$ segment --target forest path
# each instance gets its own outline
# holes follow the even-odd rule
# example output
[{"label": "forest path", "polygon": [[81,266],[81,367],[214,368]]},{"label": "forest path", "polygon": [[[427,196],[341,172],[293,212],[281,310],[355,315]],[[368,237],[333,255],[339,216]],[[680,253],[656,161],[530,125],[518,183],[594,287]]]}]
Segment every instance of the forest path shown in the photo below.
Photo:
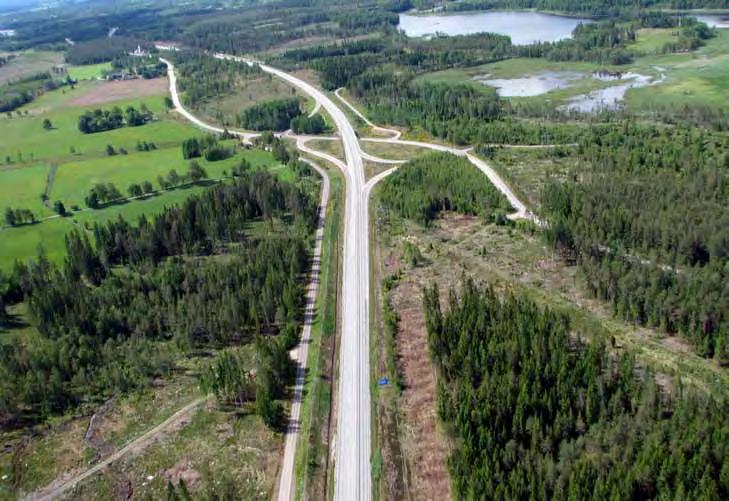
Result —
[{"label": "forest path", "polygon": [[102,470],[113,463],[130,454],[137,454],[145,449],[164,433],[175,428],[183,426],[194,410],[201,406],[207,399],[201,397],[189,403],[158,425],[149,430],[139,437],[133,440],[121,449],[84,471],[78,473],[65,480],[61,477],[45,488],[26,497],[27,501],[47,501],[57,498],[81,482]]}]

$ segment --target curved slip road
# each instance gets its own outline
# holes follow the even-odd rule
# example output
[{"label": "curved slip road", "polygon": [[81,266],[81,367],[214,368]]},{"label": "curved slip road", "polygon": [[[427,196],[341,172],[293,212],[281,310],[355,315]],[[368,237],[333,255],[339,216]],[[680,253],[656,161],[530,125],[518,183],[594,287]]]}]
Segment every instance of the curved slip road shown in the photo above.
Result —
[{"label": "curved slip road", "polygon": [[398,130],[381,127],[376,125],[372,122],[355,107],[350,103],[343,97],[341,95],[341,91],[345,89],[340,88],[335,91],[336,97],[349,109],[367,125],[372,129],[376,131],[382,132],[386,134],[392,134],[392,139],[399,139],[402,133]]}]

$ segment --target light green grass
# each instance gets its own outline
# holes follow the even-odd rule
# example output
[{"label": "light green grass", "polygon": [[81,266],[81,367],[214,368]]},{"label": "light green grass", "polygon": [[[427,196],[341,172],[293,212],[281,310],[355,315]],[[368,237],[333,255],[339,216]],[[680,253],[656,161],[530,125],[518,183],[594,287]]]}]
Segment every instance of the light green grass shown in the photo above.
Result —
[{"label": "light green grass", "polygon": [[678,30],[672,29],[659,29],[647,28],[638,30],[636,36],[636,43],[630,47],[642,54],[654,54],[659,53],[666,44],[674,42],[678,39]]},{"label": "light green grass", "polygon": [[[110,144],[117,148],[122,147],[130,151],[134,149],[138,141],[153,141],[159,145],[179,142],[199,132],[185,123],[176,121],[165,110],[163,96],[151,96],[140,99],[120,101],[85,107],[74,106],[71,100],[85,91],[65,89],[49,93],[43,96],[27,108],[29,112],[28,116],[8,118],[4,115],[0,119],[0,162],[5,163],[8,156],[15,165],[42,160],[53,161],[60,163],[72,160],[78,156],[103,156],[106,145]],[[114,106],[125,107],[129,105],[140,107],[143,103],[156,114],[158,121],[139,127],[125,127],[115,130],[92,134],[83,134],[78,129],[78,117],[88,109],[100,108],[109,109]],[[43,122],[47,117],[55,129],[47,131],[43,129]],[[88,90],[94,83],[89,82],[78,87]],[[75,155],[70,152],[72,146],[77,151]]]},{"label": "light green grass", "polygon": [[[112,157],[107,160],[114,162],[121,158],[122,164],[111,164],[101,161],[83,162],[64,177],[60,174],[63,168],[75,168],[68,165],[59,170],[50,200],[62,200],[68,209],[75,204],[84,209],[65,218],[53,218],[35,224],[0,230],[0,270],[10,270],[17,259],[23,260],[36,255],[41,247],[52,262],[60,263],[65,255],[65,236],[71,229],[89,229],[97,222],[102,223],[121,216],[134,224],[141,215],[152,216],[161,212],[167,207],[178,205],[192,195],[199,193],[223,175],[223,171],[230,172],[231,167],[245,157],[253,167],[267,169],[282,180],[293,182],[295,178],[293,171],[275,161],[271,153],[258,150],[243,150],[230,159],[218,162],[208,162],[198,159],[207,171],[210,178],[199,183],[156,194],[146,198],[115,204],[96,210],[85,209],[83,199],[94,182],[114,182],[125,195],[129,183],[150,180],[156,188],[156,176],[150,176],[150,169],[165,174],[174,166],[181,175],[187,167],[187,162],[181,159],[181,153],[176,164],[160,168],[153,162],[141,168],[133,162],[127,165],[123,164],[134,157],[143,158],[160,152],[159,158],[177,158],[179,147],[158,152]],[[52,213],[46,209],[45,215]]]},{"label": "light green grass", "polygon": [[725,110],[729,109],[729,30],[717,30],[717,37],[708,41],[706,46],[693,53],[653,56],[639,59],[635,65],[638,70],[658,66],[666,69],[666,81],[659,85],[629,91],[626,99],[629,109],[639,110],[668,105],[678,106],[689,105],[696,105]]},{"label": "light green grass", "polygon": [[34,165],[28,167],[0,170],[0,213],[4,213],[5,209],[9,207],[15,209],[30,209],[37,217],[41,217],[53,214],[42,203],[41,195],[45,193],[46,181],[49,170],[49,165]]},{"label": "light green grass", "polygon": [[67,69],[69,75],[76,80],[90,80],[102,77],[104,73],[112,69],[111,63],[102,63],[90,65],[78,66],[72,66]]},{"label": "light green grass", "polygon": [[56,218],[35,224],[0,230],[0,270],[8,271],[12,268],[16,260],[24,260],[32,256],[36,256],[39,249],[43,249],[49,260],[57,263],[61,262],[65,254],[65,236],[74,226],[70,220],[65,218]]},{"label": "light green grass", "polygon": [[[98,183],[113,183],[124,195],[132,183],[142,183],[149,180],[158,190],[157,176],[165,176],[174,168],[181,176],[188,169],[189,161],[183,159],[181,149],[177,146],[149,152],[131,152],[127,155],[120,155],[101,157],[79,162],[70,162],[59,167],[51,196],[51,200],[61,200],[68,206],[76,205],[83,206],[85,197],[93,186]],[[208,162],[203,159],[196,159],[213,179],[222,177],[224,170],[228,171],[244,157],[254,165],[268,165],[273,161],[272,157],[261,151],[249,150],[228,159],[216,162]]]}]

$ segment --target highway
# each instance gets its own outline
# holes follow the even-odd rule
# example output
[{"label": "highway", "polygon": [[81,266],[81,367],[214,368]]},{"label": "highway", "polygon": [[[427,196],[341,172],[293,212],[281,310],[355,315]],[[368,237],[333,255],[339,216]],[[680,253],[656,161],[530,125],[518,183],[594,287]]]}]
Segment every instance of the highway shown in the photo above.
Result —
[{"label": "highway", "polygon": [[[346,182],[342,283],[342,297],[341,330],[335,447],[335,476],[334,499],[342,501],[369,501],[372,496],[371,471],[371,428],[369,294],[370,287],[369,222],[368,211],[369,195],[376,184],[398,168],[393,167],[365,182],[363,159],[396,165],[404,161],[382,159],[363,152],[354,129],[345,113],[324,93],[312,85],[283,71],[249,59],[223,54],[214,54],[215,58],[237,60],[251,65],[258,64],[261,69],[291,84],[313,98],[317,109],[322,108],[329,114],[337,129],[344,147],[345,163],[331,155],[308,148],[305,143],[310,137],[293,135],[289,131],[283,135],[296,139],[298,148],[305,154],[325,159],[343,171]],[[336,91],[336,97],[355,114],[376,131],[389,134],[393,137],[366,140],[423,147],[464,156],[488,176],[492,182],[509,200],[516,211],[514,218],[533,217],[524,205],[494,170],[485,162],[470,154],[468,149],[459,149],[439,144],[400,140],[400,132],[374,125]],[[294,499],[294,461],[298,431],[296,426],[299,409],[295,389],[294,405],[290,419],[293,424],[287,435],[279,487],[279,501]],[[183,107],[178,96],[173,64],[164,59],[160,59],[167,65],[173,104],[183,116],[202,129],[220,133],[222,129],[208,124],[194,116]],[[230,131],[248,141],[258,134]]]},{"label": "highway", "polygon": [[[370,458],[371,442],[369,366],[369,234],[363,160],[356,134],[346,115],[321,91],[306,82],[284,72],[263,64],[258,64],[261,69],[297,87],[316,101],[317,105],[325,109],[334,122],[343,143],[346,162],[309,150],[317,156],[327,159],[342,169],[346,182],[342,293],[342,323],[340,349],[337,427],[335,461],[335,499],[350,501],[369,501],[372,492]],[[201,129],[221,133],[221,129],[204,122],[185,109],[179,98],[173,64],[165,59],[161,59],[167,66],[173,104],[180,114]],[[290,489],[296,437],[285,453],[278,491]],[[236,60],[250,64],[254,63],[244,58],[215,53],[215,58]],[[238,136],[249,138],[248,134],[230,131]]]},{"label": "highway", "polygon": [[345,208],[342,297],[342,323],[340,347],[338,405],[335,462],[335,499],[345,501],[368,501],[372,493],[370,457],[371,445],[369,351],[369,240],[368,219],[362,154],[355,131],[343,111],[322,92],[306,82],[274,68],[261,64],[261,69],[278,77],[305,92],[324,108],[333,120],[339,132],[344,147],[346,168],[344,172],[347,186]]}]

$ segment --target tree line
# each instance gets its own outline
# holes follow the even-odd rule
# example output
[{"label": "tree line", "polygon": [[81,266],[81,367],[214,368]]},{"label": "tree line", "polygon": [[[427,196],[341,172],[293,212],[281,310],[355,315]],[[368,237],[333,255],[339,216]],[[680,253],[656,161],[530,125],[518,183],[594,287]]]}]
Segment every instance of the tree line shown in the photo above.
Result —
[{"label": "tree line", "polygon": [[9,83],[0,87],[0,112],[8,113],[30,102],[43,93],[57,89],[65,85],[73,85],[73,80],[66,74],[64,79],[62,75],[56,75],[49,72],[45,72],[25,77]]},{"label": "tree line", "polygon": [[202,157],[211,162],[223,160],[236,154],[234,148],[230,148],[220,144],[217,136],[213,135],[207,135],[200,138],[191,138],[184,140],[181,146],[184,159],[190,159]]},{"label": "tree line", "polygon": [[729,429],[726,422],[727,404],[676,383],[672,390],[659,386],[651,369],[638,366],[630,353],[612,353],[599,338],[586,343],[574,331],[567,317],[539,306],[524,296],[498,293],[490,286],[478,287],[467,278],[459,290],[451,290],[444,311],[436,284],[423,290],[429,350],[438,374],[437,413],[455,436],[454,448],[447,462],[456,499],[725,499],[729,494]]},{"label": "tree line", "polygon": [[78,118],[78,128],[81,133],[88,134],[112,130],[126,126],[135,127],[146,124],[154,119],[154,115],[143,103],[138,111],[134,106],[129,106],[123,111],[120,107],[115,107],[110,110],[96,109],[92,111],[87,111]]}]

